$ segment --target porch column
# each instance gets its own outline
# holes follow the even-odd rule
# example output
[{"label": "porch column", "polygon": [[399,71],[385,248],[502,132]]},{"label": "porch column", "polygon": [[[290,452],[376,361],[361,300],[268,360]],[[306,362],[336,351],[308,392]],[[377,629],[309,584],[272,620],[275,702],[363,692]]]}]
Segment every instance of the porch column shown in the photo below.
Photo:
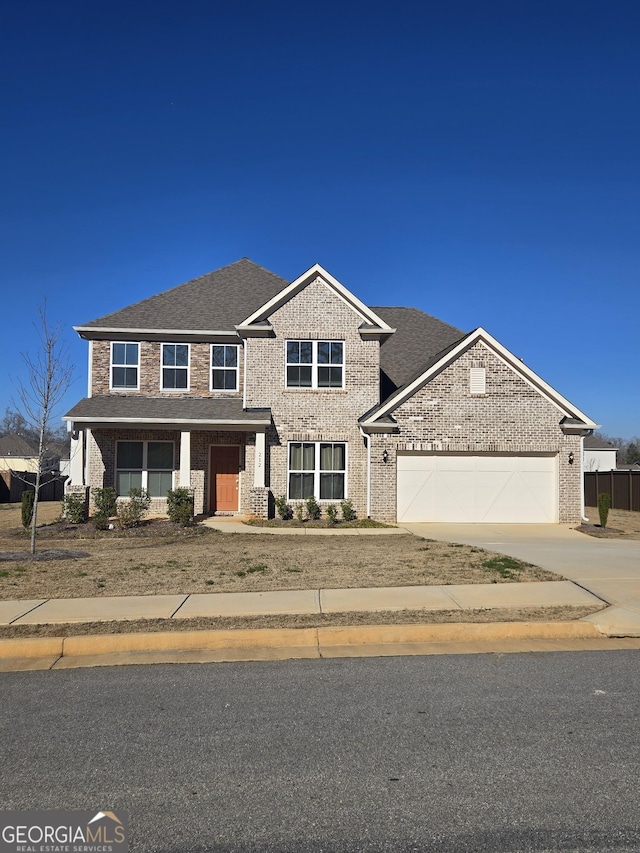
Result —
[{"label": "porch column", "polygon": [[190,488],[191,483],[190,481],[191,465],[191,431],[181,431],[180,450],[180,460],[179,483],[179,487]]},{"label": "porch column", "polygon": [[254,487],[264,488],[265,484],[265,464],[266,442],[266,431],[256,431],[255,442],[254,482]]},{"label": "porch column", "polygon": [[80,431],[72,434],[70,444],[70,453],[69,476],[68,485],[80,486],[84,485],[84,433]]}]

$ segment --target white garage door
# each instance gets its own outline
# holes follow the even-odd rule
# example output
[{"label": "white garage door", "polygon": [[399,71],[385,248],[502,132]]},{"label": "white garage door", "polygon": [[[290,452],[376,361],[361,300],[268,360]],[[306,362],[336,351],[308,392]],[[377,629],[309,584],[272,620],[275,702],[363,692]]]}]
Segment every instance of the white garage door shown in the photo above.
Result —
[{"label": "white garage door", "polygon": [[537,456],[447,455],[399,454],[397,458],[397,522],[437,521],[448,522],[522,523],[554,523],[558,521],[557,502],[558,480],[555,456]]}]

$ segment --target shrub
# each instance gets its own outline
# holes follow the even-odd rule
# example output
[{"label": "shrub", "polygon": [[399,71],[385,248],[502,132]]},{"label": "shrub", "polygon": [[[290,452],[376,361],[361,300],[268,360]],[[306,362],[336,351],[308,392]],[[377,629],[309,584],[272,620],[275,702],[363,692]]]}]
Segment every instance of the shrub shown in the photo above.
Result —
[{"label": "shrub", "polygon": [[275,498],[275,503],[276,509],[278,514],[282,520],[286,520],[290,519],[293,515],[292,510],[284,495]]},{"label": "shrub", "polygon": [[356,513],[351,500],[342,500],[340,504],[343,518],[345,522],[352,521],[356,519]]},{"label": "shrub", "polygon": [[598,496],[598,509],[601,527],[604,529],[607,523],[608,515],[611,504],[611,496],[607,493],[603,493]]},{"label": "shrub", "polygon": [[80,494],[69,493],[64,496],[63,503],[63,515],[66,520],[72,523],[77,524],[85,522],[87,517],[87,508],[85,496]]},{"label": "shrub", "polygon": [[21,498],[21,518],[22,524],[25,529],[29,528],[31,524],[33,516],[33,511],[35,496],[35,491],[23,491]]},{"label": "shrub", "polygon": [[95,515],[102,516],[106,518],[112,517],[117,514],[117,495],[115,487],[107,487],[103,488],[97,488],[93,490],[93,500],[96,510]]},{"label": "shrub", "polygon": [[108,529],[110,521],[109,516],[105,515],[101,513],[94,513],[91,520],[96,529],[100,530],[104,530]]},{"label": "shrub", "polygon": [[137,487],[130,489],[128,499],[118,503],[117,508],[118,525],[123,529],[125,529],[137,526],[148,511],[151,501],[151,499],[146,491]]},{"label": "shrub", "polygon": [[295,515],[297,521],[302,522],[304,519],[304,504],[301,502],[297,502],[294,507]]},{"label": "shrub", "polygon": [[327,505],[326,509],[326,513],[328,517],[330,524],[336,524],[337,520],[338,510],[335,504],[331,504]]},{"label": "shrub", "polygon": [[321,515],[321,509],[316,500],[313,496],[306,499],[306,507],[308,518],[313,521],[318,520]]},{"label": "shrub", "polygon": [[167,496],[167,513],[171,521],[183,527],[187,527],[194,524],[194,497],[192,491],[187,488],[183,487],[168,491]]}]

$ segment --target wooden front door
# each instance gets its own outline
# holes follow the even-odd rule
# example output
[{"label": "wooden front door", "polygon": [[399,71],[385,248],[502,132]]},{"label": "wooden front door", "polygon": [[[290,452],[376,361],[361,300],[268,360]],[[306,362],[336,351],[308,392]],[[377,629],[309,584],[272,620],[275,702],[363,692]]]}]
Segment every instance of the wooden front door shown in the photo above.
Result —
[{"label": "wooden front door", "polygon": [[232,512],[238,510],[239,483],[239,446],[228,446],[219,445],[211,447],[210,476],[210,512]]}]

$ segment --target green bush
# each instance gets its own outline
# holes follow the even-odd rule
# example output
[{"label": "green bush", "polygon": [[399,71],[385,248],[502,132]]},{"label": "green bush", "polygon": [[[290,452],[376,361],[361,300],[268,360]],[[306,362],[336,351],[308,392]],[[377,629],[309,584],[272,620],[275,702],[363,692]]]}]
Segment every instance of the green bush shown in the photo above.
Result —
[{"label": "green bush", "polygon": [[302,522],[304,519],[304,504],[301,502],[297,502],[294,508],[295,516],[298,522]]},{"label": "green bush", "polygon": [[117,495],[115,487],[106,487],[104,488],[97,488],[93,490],[93,500],[96,510],[96,515],[103,516],[107,518],[117,515]]},{"label": "green bush", "polygon": [[285,495],[280,496],[275,498],[275,503],[276,509],[278,514],[282,520],[287,520],[293,517],[293,512],[291,507],[287,501]]},{"label": "green bush", "polygon": [[312,495],[306,499],[306,507],[308,518],[313,521],[318,520],[321,515],[321,509],[316,500]]},{"label": "green bush", "polygon": [[611,504],[611,496],[607,493],[599,494],[598,501],[598,509],[601,527],[605,528],[607,523],[608,515]]},{"label": "green bush", "polygon": [[101,513],[94,513],[91,520],[96,529],[101,530],[105,530],[109,528],[110,521],[109,516],[105,515]]},{"label": "green bush", "polygon": [[356,519],[356,513],[351,500],[342,500],[340,504],[343,518],[345,522],[352,521]]},{"label": "green bush", "polygon": [[138,526],[148,511],[151,500],[146,490],[135,487],[130,489],[128,499],[119,502],[117,506],[117,517],[119,528],[126,529]]},{"label": "green bush", "polygon": [[183,527],[193,526],[194,522],[194,496],[191,490],[185,487],[181,487],[167,492],[167,513],[171,521]]},{"label": "green bush", "polygon": [[337,520],[338,510],[335,504],[331,504],[327,505],[326,509],[326,513],[329,520],[330,524],[336,524]]},{"label": "green bush", "polygon": [[80,494],[73,493],[69,493],[64,496],[63,503],[63,515],[65,519],[71,523],[78,524],[85,522],[87,517],[87,508],[85,496]]},{"label": "green bush", "polygon": [[25,529],[29,528],[32,522],[35,493],[34,491],[23,491],[21,498],[21,518],[22,524]]}]

